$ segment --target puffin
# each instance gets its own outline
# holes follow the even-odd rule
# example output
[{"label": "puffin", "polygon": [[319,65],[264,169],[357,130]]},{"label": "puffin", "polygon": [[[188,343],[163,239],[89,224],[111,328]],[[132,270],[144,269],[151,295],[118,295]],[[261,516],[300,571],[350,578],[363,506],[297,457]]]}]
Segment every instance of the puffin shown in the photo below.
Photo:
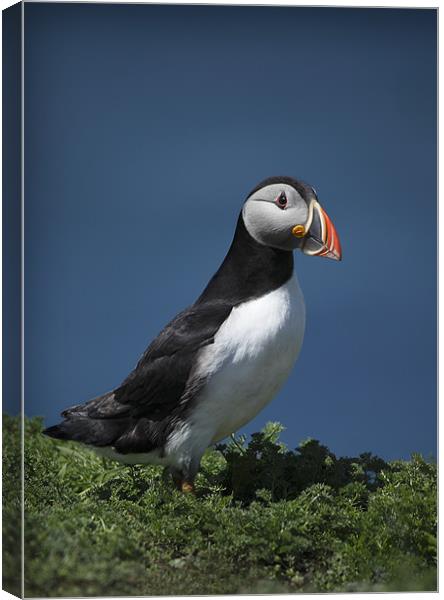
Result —
[{"label": "puffin", "polygon": [[194,492],[194,482],[205,450],[247,424],[273,399],[288,377],[301,350],[305,326],[305,304],[294,268],[293,252],[297,250],[308,256],[318,256],[340,261],[342,256],[340,241],[334,225],[320,204],[314,187],[294,177],[278,176],[265,179],[247,195],[240,212],[231,245],[221,265],[195,302],[172,319],[146,349],[134,369],[118,387],[98,397],[66,409],[61,414],[63,421],[46,429],[43,433],[53,438],[81,442],[103,455],[125,464],[152,464],[164,466],[181,492]]}]

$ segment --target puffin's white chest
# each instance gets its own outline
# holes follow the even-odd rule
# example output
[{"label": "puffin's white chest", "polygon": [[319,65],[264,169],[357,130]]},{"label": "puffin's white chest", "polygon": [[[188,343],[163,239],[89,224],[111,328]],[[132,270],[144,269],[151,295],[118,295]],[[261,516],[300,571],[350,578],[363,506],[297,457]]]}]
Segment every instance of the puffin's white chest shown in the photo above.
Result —
[{"label": "puffin's white chest", "polygon": [[302,345],[305,325],[305,307],[303,297],[296,276],[294,275],[285,285],[259,298],[246,302],[233,309],[229,317],[220,328],[213,343],[205,348],[199,357],[197,372],[205,375],[209,378],[190,420],[195,434],[210,436],[210,442],[218,441],[238,429],[252,419],[275,395],[290,373]]}]

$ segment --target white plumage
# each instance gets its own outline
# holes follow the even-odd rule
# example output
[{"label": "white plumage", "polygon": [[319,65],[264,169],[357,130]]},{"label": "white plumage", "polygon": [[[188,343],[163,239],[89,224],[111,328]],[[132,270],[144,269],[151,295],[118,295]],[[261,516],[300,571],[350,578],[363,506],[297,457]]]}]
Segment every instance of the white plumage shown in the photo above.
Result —
[{"label": "white plumage", "polygon": [[98,450],[102,454],[128,464],[148,463],[174,467],[179,469],[194,456],[202,454],[208,446],[233,433],[252,419],[271,401],[286,380],[297,358],[302,345],[305,326],[305,306],[302,292],[294,272],[291,279],[279,288],[259,298],[248,301],[234,308],[226,321],[222,324],[213,343],[202,349],[198,357],[195,376],[204,375],[209,379],[196,402],[195,408],[185,423],[171,435],[161,456],[158,451],[147,454],[118,454],[110,448]]},{"label": "white plumage", "polygon": [[165,448],[171,462],[180,461],[204,451],[207,446],[222,439],[237,430],[255,417],[262,408],[271,401],[286,380],[296,360],[302,345],[305,326],[305,308],[303,296],[295,272],[289,281],[279,288],[259,298],[248,301],[234,308],[219,330],[213,343],[202,350],[198,358],[196,374],[204,374],[209,378],[185,427],[174,435]]}]

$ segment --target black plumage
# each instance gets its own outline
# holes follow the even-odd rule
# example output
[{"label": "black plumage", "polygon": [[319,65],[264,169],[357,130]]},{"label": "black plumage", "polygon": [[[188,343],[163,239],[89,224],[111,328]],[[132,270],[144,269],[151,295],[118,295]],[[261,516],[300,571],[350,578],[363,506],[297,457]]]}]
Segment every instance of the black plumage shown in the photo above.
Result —
[{"label": "black plumage", "polygon": [[277,249],[257,243],[247,231],[240,214],[232,244],[221,266],[195,303],[177,315],[161,332],[146,350],[135,368],[120,386],[107,394],[66,410],[62,414],[64,421],[58,425],[46,429],[44,433],[54,438],[69,439],[100,447],[111,446],[121,454],[149,452],[158,449],[161,453],[168,436],[180,420],[184,420],[205,380],[194,375],[193,371],[199,351],[205,346],[212,343],[217,332],[234,307],[243,302],[260,296],[280,287],[291,277],[293,270],[293,252]]},{"label": "black plumage", "polygon": [[267,186],[275,184],[286,184],[296,189],[303,199],[307,201],[313,196],[317,197],[316,193],[313,187],[306,183],[301,180],[297,180],[291,177],[287,176],[273,176],[267,178],[256,185],[250,192],[247,197],[247,199],[259,190]]}]

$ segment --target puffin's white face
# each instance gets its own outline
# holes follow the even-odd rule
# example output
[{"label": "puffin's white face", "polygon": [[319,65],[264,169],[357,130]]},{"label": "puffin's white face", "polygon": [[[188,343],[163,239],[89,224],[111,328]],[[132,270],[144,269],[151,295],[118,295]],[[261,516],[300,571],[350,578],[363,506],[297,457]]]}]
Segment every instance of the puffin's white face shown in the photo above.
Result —
[{"label": "puffin's white face", "polygon": [[250,196],[245,203],[243,209],[243,215],[245,226],[252,237],[261,244],[285,250],[293,250],[299,246],[299,239],[292,234],[292,230],[296,224],[303,224],[307,222],[309,210],[306,202],[295,188],[285,183],[275,183],[261,188]]},{"label": "puffin's white face", "polygon": [[250,235],[261,244],[282,250],[290,251],[299,248],[306,254],[324,256],[337,260],[341,260],[341,249],[337,233],[329,218],[318,202],[315,190],[310,186],[302,182],[288,178],[272,178],[271,182],[267,180],[250,194],[243,207],[242,214],[245,226]]}]

